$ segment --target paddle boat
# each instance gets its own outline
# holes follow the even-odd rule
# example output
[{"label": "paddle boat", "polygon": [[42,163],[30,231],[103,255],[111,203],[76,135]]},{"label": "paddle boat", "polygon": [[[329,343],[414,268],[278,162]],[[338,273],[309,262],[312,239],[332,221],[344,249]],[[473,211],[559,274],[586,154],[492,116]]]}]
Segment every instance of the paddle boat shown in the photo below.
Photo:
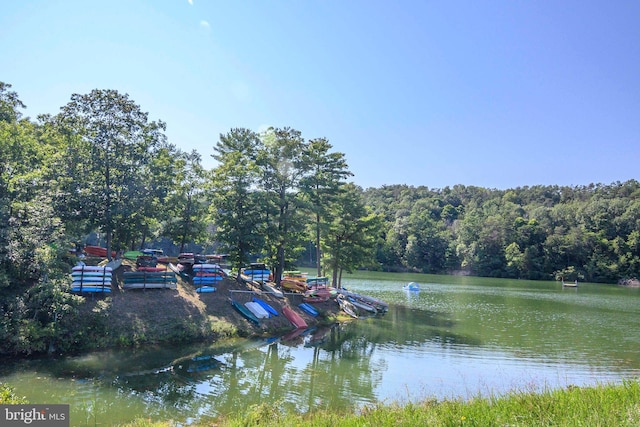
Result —
[{"label": "paddle boat", "polygon": [[420,285],[414,282],[411,282],[409,283],[403,287],[404,290],[411,291],[420,291]]}]

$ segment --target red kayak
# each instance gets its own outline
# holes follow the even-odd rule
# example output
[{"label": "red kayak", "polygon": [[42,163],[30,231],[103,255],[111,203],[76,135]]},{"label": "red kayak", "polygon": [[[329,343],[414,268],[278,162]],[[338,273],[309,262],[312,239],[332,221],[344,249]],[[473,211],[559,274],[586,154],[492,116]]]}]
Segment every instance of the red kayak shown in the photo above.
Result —
[{"label": "red kayak", "polygon": [[283,313],[284,315],[297,329],[302,328],[307,328],[308,326],[304,319],[297,313],[291,308],[287,306],[286,305],[283,309]]},{"label": "red kayak", "polygon": [[152,272],[162,272],[167,271],[167,268],[163,267],[137,267],[137,271]]},{"label": "red kayak", "polygon": [[[90,256],[107,258],[107,249],[99,246],[95,246],[87,245],[84,248],[85,253]],[[112,251],[112,258],[116,255],[114,251]]]}]

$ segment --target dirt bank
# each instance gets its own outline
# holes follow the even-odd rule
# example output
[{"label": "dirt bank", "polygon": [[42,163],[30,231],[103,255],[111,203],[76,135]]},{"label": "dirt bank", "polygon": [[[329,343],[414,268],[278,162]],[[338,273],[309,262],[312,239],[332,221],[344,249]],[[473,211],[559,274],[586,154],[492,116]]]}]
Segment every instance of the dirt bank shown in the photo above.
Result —
[{"label": "dirt bank", "polygon": [[[126,264],[117,271],[111,295],[104,297],[88,295],[82,309],[88,340],[95,342],[87,343],[89,348],[102,348],[116,346],[133,346],[149,344],[191,342],[201,340],[214,340],[227,336],[271,336],[286,333],[294,328],[282,314],[282,308],[286,305],[293,307],[310,326],[322,323],[334,323],[340,306],[333,300],[315,306],[321,314],[317,317],[313,317],[298,309],[297,305],[302,302],[302,295],[287,295],[285,299],[280,299],[249,284],[239,283],[232,278],[226,278],[216,285],[216,292],[199,294],[187,279],[178,278],[177,289],[148,289],[122,290],[119,280],[123,271],[132,268]],[[260,325],[255,325],[242,316],[231,304],[231,298],[242,303],[250,300],[257,295],[279,311],[279,316],[261,320]]]}]

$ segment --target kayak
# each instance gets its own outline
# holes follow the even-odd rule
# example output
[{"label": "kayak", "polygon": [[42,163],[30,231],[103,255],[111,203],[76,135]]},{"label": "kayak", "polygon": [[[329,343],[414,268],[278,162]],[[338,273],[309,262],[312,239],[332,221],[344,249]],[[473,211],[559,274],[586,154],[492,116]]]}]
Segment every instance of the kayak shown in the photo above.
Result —
[{"label": "kayak", "polygon": [[110,272],[113,270],[109,267],[93,266],[82,265],[78,265],[80,266],[74,266],[71,271],[78,272],[83,272],[81,271],[90,272],[90,271],[97,272]]},{"label": "kayak", "polygon": [[259,304],[257,302],[251,301],[250,302],[246,302],[244,305],[259,319],[267,318],[270,317],[268,312]]},{"label": "kayak", "polygon": [[259,325],[260,322],[258,318],[246,307],[242,304],[238,303],[237,301],[231,300],[231,303],[234,308],[242,315],[247,319],[252,322],[258,325]]},{"label": "kayak", "polygon": [[319,313],[314,307],[307,303],[306,303],[302,302],[304,303],[299,304],[299,308],[301,309],[312,316],[316,317]]},{"label": "kayak", "polygon": [[276,316],[278,316],[278,312],[270,305],[267,302],[260,299],[254,296],[253,301],[254,302],[255,302],[262,306],[270,315],[269,317]]},{"label": "kayak", "polygon": [[291,307],[285,306],[283,309],[283,313],[286,318],[297,328],[307,328],[308,326],[306,322],[299,314],[294,311]]},{"label": "kayak", "polygon": [[216,287],[210,286],[200,286],[202,287],[198,287],[196,290],[197,293],[211,293],[216,291]]}]

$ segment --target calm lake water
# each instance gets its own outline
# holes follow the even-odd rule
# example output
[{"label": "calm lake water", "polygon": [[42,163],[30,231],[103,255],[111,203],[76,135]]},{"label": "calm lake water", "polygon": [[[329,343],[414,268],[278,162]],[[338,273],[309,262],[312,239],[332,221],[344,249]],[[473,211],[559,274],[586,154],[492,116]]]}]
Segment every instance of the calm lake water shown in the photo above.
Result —
[{"label": "calm lake water", "polygon": [[[0,381],[9,383],[32,403],[70,403],[72,425],[109,425],[141,417],[172,420],[185,425],[197,420],[246,410],[251,405],[267,403],[304,412],[320,408],[357,408],[380,401],[404,403],[428,398],[467,397],[502,394],[511,390],[540,390],[546,388],[616,382],[637,377],[640,372],[640,290],[608,285],[582,284],[577,289],[563,288],[557,283],[410,274],[359,273],[343,279],[343,285],[353,291],[377,297],[390,303],[389,312],[382,317],[361,319],[331,328],[319,328],[294,337],[287,336],[272,340],[237,340],[170,348],[102,352],[61,359],[39,359],[6,364],[0,368]],[[402,286],[413,280],[421,285],[420,292],[403,291]]]}]

